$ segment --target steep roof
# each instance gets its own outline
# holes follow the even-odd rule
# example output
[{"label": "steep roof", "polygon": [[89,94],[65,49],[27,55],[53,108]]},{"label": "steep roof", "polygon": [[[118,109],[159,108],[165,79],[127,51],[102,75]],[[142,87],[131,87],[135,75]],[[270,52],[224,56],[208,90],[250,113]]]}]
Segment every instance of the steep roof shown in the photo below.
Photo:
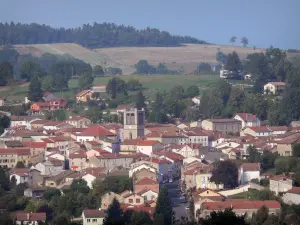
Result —
[{"label": "steep roof", "polygon": [[277,201],[272,200],[262,201],[250,201],[246,200],[242,201],[235,200],[231,201],[219,202],[206,202],[202,203],[201,207],[202,209],[211,210],[217,211],[224,210],[227,208],[242,209],[258,209],[262,207],[263,206],[267,206],[265,207],[270,208],[275,209],[273,208],[279,209],[281,208],[280,203]]},{"label": "steep roof", "polygon": [[146,178],[143,178],[135,183],[135,185],[149,185],[158,184],[158,182],[149,178],[145,177]]},{"label": "steep roof", "polygon": [[38,213],[27,213],[23,212],[21,213],[17,213],[16,216],[16,220],[19,221],[45,221],[46,219],[46,213],[42,212]]},{"label": "steep roof", "polygon": [[1,148],[0,150],[0,154],[10,154],[25,155],[30,155],[30,149],[28,148],[8,148],[4,149],[6,148]]},{"label": "steep roof", "polygon": [[69,157],[70,159],[75,158],[86,158],[86,152],[84,150],[80,150],[78,151],[77,151],[69,155]]},{"label": "steep roof", "polygon": [[85,209],[87,210],[83,210],[83,213],[86,218],[104,218],[106,215],[104,211],[103,210],[93,209]]},{"label": "steep roof", "polygon": [[89,90],[83,90],[77,94],[76,93],[76,97],[80,97],[92,91]]},{"label": "steep roof", "polygon": [[243,171],[260,171],[260,163],[244,163],[239,167],[243,168]]},{"label": "steep roof", "polygon": [[99,125],[94,125],[90,127],[83,130],[79,135],[80,136],[113,136],[115,135],[101,126]]},{"label": "steep roof", "polygon": [[252,121],[256,121],[257,120],[257,116],[253,114],[249,113],[236,113],[236,116],[238,116],[243,120],[246,122]]},{"label": "steep roof", "polygon": [[284,82],[270,82],[267,84],[271,84],[275,86],[284,86],[287,84]]},{"label": "steep roof", "polygon": [[287,193],[291,193],[300,195],[300,187],[294,187],[287,192]]}]

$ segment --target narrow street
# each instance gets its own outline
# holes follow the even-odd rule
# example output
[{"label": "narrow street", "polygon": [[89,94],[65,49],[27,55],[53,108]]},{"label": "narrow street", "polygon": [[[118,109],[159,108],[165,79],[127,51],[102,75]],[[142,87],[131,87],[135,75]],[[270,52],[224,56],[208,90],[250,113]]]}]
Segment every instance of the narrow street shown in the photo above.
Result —
[{"label": "narrow street", "polygon": [[179,185],[179,181],[177,180],[171,183],[167,183],[165,184],[168,190],[169,196],[171,200],[172,205],[174,210],[176,219],[181,219],[181,217],[188,217],[188,214],[186,209],[185,208],[187,205],[187,203],[182,203],[183,200],[181,198],[180,200],[181,192]]}]

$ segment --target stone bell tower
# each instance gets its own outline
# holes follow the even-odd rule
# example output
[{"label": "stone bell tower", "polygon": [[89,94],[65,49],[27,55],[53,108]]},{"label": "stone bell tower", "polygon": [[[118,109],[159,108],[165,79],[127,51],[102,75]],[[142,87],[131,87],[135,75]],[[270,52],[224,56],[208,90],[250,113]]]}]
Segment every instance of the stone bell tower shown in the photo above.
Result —
[{"label": "stone bell tower", "polygon": [[132,108],[134,109],[124,109],[123,116],[124,123],[123,134],[123,140],[126,139],[136,139],[144,136],[144,127],[145,113],[144,109],[139,110],[136,108]]}]

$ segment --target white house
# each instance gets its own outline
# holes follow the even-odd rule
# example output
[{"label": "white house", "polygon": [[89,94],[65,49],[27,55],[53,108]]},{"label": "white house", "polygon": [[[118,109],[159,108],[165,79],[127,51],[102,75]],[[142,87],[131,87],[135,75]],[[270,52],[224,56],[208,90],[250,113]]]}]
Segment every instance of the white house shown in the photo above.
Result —
[{"label": "white house", "polygon": [[240,166],[239,171],[239,180],[242,185],[250,182],[251,180],[256,179],[260,180],[260,163],[244,163]]},{"label": "white house", "polygon": [[50,160],[52,161],[47,161],[40,163],[36,164],[34,168],[42,173],[40,174],[42,175],[47,175],[54,176],[60,173],[64,170],[64,162],[57,160]]},{"label": "white house", "polygon": [[139,192],[138,194],[142,196],[145,200],[146,202],[149,201],[156,201],[158,197],[158,193],[157,193],[154,191],[149,189],[145,189],[145,190]]},{"label": "white house", "polygon": [[83,225],[102,225],[105,217],[105,212],[103,210],[99,209],[91,209],[87,210],[88,209],[84,210],[83,211],[82,213]]},{"label": "white house", "polygon": [[300,203],[300,187],[293,187],[292,189],[288,190],[286,194],[284,194],[282,198],[283,202],[289,205],[296,204],[294,205],[299,205]]},{"label": "white house", "polygon": [[197,105],[200,105],[201,99],[201,97],[199,96],[194,97],[192,98],[192,102]]},{"label": "white house", "polygon": [[14,177],[16,181],[16,185],[23,183],[27,183],[29,179],[29,168],[14,168],[10,170],[10,179],[11,181],[13,177]]},{"label": "white house", "polygon": [[261,122],[256,115],[248,113],[237,113],[233,118],[242,122],[242,129],[246,127],[253,127],[260,126],[261,124]]},{"label": "white house", "polygon": [[257,126],[255,127],[247,127],[242,131],[240,132],[241,136],[250,135],[254,137],[265,137],[273,135],[284,134],[288,131],[288,127],[286,126]]}]

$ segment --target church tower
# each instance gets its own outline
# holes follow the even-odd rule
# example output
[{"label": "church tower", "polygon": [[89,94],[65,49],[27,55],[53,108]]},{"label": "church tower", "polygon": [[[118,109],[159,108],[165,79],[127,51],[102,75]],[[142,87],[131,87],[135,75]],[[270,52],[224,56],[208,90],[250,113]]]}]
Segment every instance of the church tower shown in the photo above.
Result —
[{"label": "church tower", "polygon": [[123,140],[128,139],[135,139],[140,138],[144,136],[144,127],[145,113],[144,109],[140,110],[139,110],[135,108],[133,109],[124,109],[123,116],[124,123],[123,136]]}]

